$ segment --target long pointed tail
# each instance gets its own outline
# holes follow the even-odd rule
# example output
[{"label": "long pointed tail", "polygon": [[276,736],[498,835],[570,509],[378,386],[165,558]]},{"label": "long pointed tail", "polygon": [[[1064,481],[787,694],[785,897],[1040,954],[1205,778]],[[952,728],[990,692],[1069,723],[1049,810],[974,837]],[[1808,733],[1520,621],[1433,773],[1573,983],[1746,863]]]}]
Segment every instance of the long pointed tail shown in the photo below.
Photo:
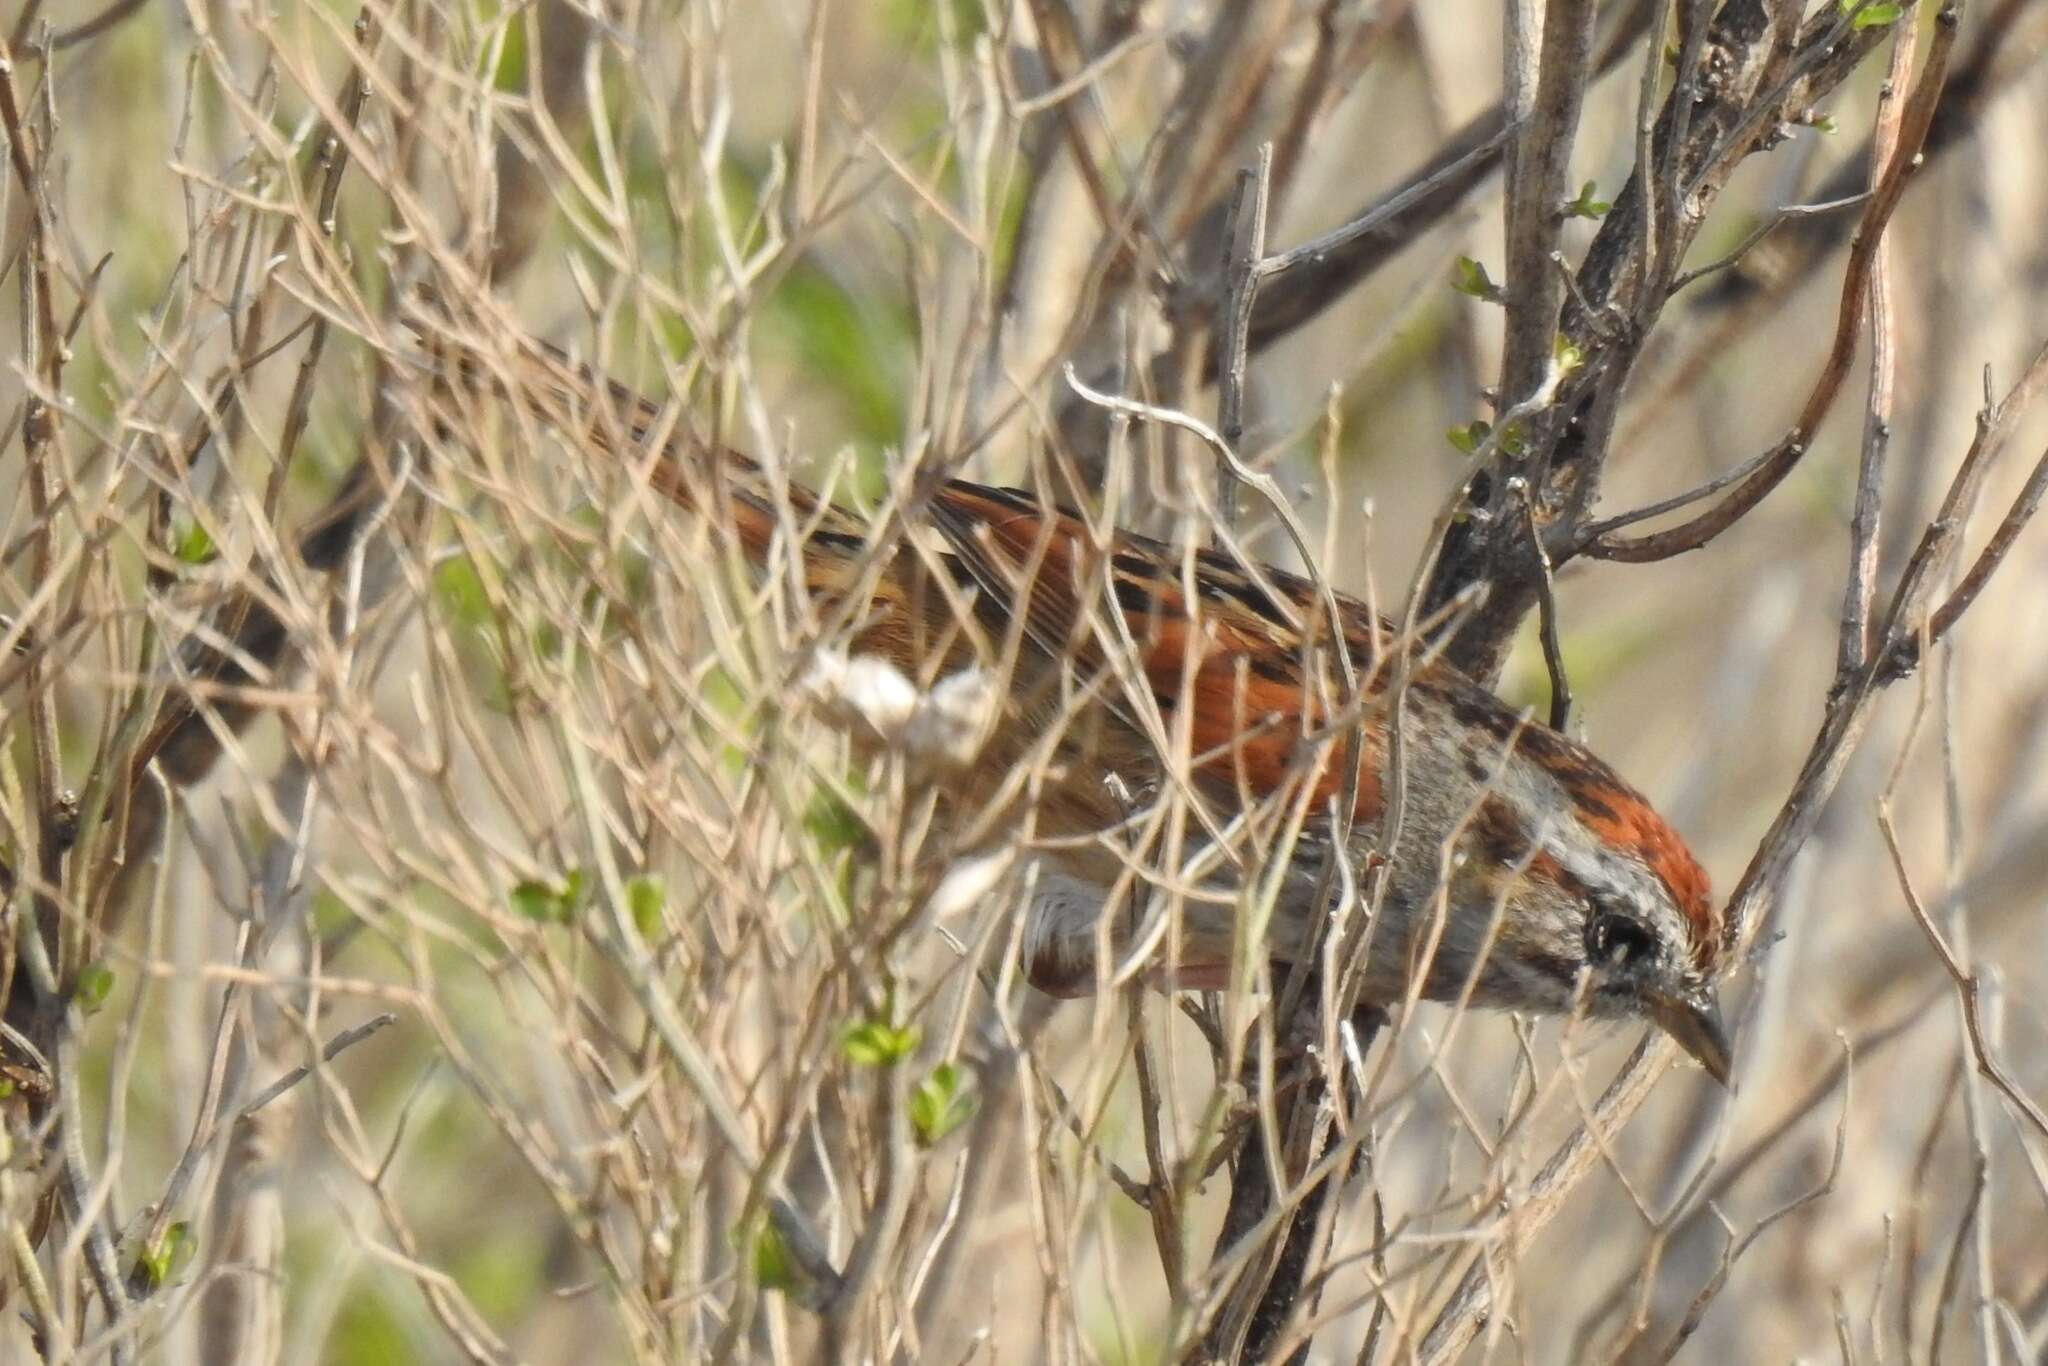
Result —
[{"label": "long pointed tail", "polygon": [[812,490],[794,482],[776,489],[758,463],[732,448],[707,444],[690,431],[686,416],[678,406],[656,402],[584,366],[553,345],[524,334],[505,335],[495,345],[473,341],[442,325],[419,325],[427,367],[441,396],[459,407],[474,402],[474,394],[488,394],[573,447],[622,463],[645,464],[650,485],[678,505],[703,513],[729,513],[731,527],[751,558],[765,560],[777,535],[792,524],[836,538],[862,539],[866,528],[860,520],[821,501]]},{"label": "long pointed tail", "polygon": [[[675,403],[658,403],[587,368],[553,345],[511,329],[495,329],[488,342],[465,336],[443,317],[421,317],[414,324],[437,400],[462,413],[484,395],[576,451],[642,471],[649,485],[679,506],[717,522],[757,565],[786,564],[780,556],[795,555],[813,604],[842,611],[853,630],[850,649],[884,656],[915,677],[937,660],[963,663],[959,591],[939,591],[930,570],[957,581],[956,567],[947,557],[922,554],[905,544],[878,542],[867,518],[835,505],[801,483],[772,477],[757,461],[729,447],[708,442],[692,432],[685,412]],[[466,416],[448,425],[471,426]]]}]

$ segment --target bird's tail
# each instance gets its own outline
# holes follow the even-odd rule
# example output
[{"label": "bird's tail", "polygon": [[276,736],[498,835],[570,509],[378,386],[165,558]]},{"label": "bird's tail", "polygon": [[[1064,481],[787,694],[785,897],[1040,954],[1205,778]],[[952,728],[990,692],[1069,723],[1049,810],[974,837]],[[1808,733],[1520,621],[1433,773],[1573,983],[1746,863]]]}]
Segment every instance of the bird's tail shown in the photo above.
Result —
[{"label": "bird's tail", "polygon": [[421,319],[413,323],[436,406],[449,410],[440,426],[464,428],[479,399],[508,407],[514,416],[588,456],[631,469],[668,500],[723,529],[754,563],[782,572],[792,559],[813,605],[837,613],[851,628],[850,650],[884,656],[915,677],[935,665],[958,666],[975,653],[963,636],[964,570],[955,557],[900,536],[881,535],[871,518],[834,503],[801,482],[772,475],[756,459],[696,433],[678,402],[656,402],[580,363],[553,345],[511,328],[495,329],[487,342],[466,334],[444,319]]}]

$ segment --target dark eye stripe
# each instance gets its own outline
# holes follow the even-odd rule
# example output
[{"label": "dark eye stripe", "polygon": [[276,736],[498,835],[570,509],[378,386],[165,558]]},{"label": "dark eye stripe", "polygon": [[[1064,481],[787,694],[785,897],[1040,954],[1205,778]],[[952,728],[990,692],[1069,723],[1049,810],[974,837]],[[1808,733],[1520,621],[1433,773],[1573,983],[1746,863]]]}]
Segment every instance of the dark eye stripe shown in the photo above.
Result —
[{"label": "dark eye stripe", "polygon": [[1515,957],[1518,962],[1533,968],[1542,975],[1551,978],[1569,990],[1575,986],[1582,966],[1580,962],[1564,956],[1549,954],[1534,950],[1524,944],[1516,947]]}]

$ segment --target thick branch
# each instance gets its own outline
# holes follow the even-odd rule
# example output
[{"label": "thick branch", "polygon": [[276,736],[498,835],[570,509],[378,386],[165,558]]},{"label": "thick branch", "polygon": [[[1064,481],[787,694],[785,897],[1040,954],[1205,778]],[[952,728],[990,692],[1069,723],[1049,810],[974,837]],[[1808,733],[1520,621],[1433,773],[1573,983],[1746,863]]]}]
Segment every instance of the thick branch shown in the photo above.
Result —
[{"label": "thick branch", "polygon": [[[1570,156],[1589,79],[1595,5],[1589,0],[1550,0],[1541,29],[1530,118],[1510,144],[1506,204],[1506,331],[1500,395],[1504,402],[1517,402],[1540,382],[1550,363],[1565,291],[1563,276],[1551,266],[1562,226]],[[1510,61],[1517,60],[1510,42]]]}]

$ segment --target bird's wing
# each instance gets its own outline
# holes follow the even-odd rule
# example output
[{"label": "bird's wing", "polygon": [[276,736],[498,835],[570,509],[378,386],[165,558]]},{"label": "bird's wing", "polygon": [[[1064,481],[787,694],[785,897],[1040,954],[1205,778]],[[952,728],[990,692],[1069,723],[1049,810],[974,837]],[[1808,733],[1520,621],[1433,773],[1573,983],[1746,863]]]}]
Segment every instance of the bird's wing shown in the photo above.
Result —
[{"label": "bird's wing", "polygon": [[[1318,804],[1343,786],[1331,724],[1346,711],[1340,669],[1328,650],[1327,611],[1313,584],[1298,576],[1262,566],[1255,575],[1218,551],[1185,552],[1128,531],[1098,532],[1075,514],[1047,507],[1030,494],[952,480],[930,497],[929,517],[980,592],[983,613],[1020,617],[1026,637],[1043,653],[1091,669],[1126,644],[1169,738],[1185,727],[1190,753],[1207,776],[1242,788],[1253,798],[1271,795],[1308,775]],[[1365,604],[1338,596],[1341,633],[1360,679],[1371,676],[1377,636]],[[1366,716],[1357,815],[1368,820],[1379,812],[1378,741]]]}]

